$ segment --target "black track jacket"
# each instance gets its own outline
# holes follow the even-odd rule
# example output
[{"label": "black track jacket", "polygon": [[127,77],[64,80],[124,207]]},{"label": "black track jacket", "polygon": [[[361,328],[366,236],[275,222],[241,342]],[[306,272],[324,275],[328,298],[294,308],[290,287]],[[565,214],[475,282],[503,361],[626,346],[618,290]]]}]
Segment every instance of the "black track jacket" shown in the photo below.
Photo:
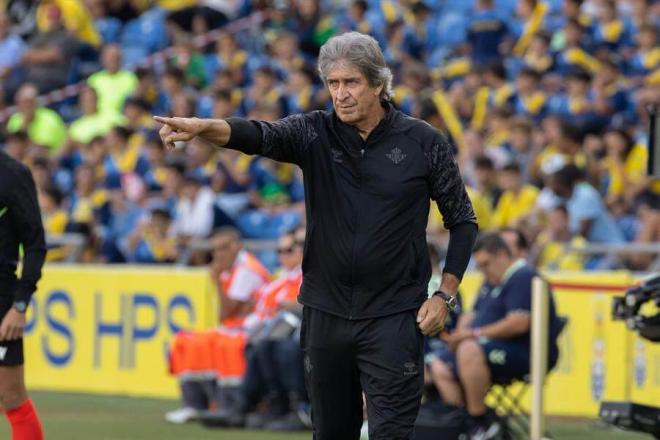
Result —
[{"label": "black track jacket", "polygon": [[[22,301],[29,302],[39,280],[46,253],[46,247],[42,222],[35,184],[30,171],[27,167],[12,158],[4,152],[0,150],[0,296],[11,297],[16,301]],[[16,272],[19,255],[19,247],[22,243],[24,253],[22,273],[20,279],[16,281]]]},{"label": "black track jacket", "polygon": [[[374,318],[417,308],[427,299],[427,287],[431,272],[426,240],[426,229],[431,198],[437,202],[448,229],[465,222],[476,223],[475,215],[454,159],[451,146],[439,132],[427,123],[405,115],[385,102],[386,116],[364,141],[356,129],[340,121],[334,112],[317,111],[289,116],[275,122],[250,121],[240,118],[227,118],[232,132],[227,147],[251,154],[258,154],[280,161],[297,164],[303,170],[307,220],[307,232],[303,263],[303,283],[299,299],[302,304],[349,319]],[[471,249],[472,237],[465,261],[453,269],[444,268],[461,279],[468,261]]]}]

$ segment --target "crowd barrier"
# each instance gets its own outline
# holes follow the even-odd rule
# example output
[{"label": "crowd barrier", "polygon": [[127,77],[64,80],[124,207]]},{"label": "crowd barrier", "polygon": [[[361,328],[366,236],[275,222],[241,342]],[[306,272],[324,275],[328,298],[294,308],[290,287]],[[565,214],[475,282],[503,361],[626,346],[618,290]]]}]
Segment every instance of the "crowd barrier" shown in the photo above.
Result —
[{"label": "crowd barrier", "polygon": [[[217,298],[206,270],[171,267],[101,266],[86,266],[48,265],[29,313],[26,339],[27,381],[30,388],[35,389],[172,398],[178,396],[177,383],[167,372],[167,349],[173,335],[180,329],[199,329],[213,326],[217,316]],[[547,378],[545,389],[545,406],[547,415],[596,417],[600,400],[631,400],[649,405],[660,402],[660,345],[646,342],[627,330],[624,324],[611,318],[612,299],[634,283],[634,279],[628,272],[601,272],[597,273],[549,273],[559,313],[568,318],[568,324],[560,338],[560,361]],[[473,302],[481,281],[479,274],[468,273],[463,281],[462,291],[468,305]]]}]

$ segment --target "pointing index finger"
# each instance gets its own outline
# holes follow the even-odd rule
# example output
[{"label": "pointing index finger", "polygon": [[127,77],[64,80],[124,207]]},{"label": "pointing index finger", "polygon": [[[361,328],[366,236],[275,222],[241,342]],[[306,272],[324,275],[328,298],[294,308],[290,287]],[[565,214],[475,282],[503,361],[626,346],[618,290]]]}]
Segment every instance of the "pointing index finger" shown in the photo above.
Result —
[{"label": "pointing index finger", "polygon": [[158,122],[162,124],[171,125],[169,126],[174,126],[174,120],[173,118],[157,116],[153,116],[153,119]]}]

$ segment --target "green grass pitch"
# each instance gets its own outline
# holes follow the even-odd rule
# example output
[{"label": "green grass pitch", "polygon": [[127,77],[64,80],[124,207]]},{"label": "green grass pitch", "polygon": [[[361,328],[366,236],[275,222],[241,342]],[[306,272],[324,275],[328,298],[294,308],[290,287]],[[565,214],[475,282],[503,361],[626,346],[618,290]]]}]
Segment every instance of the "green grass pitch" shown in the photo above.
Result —
[{"label": "green grass pitch", "polygon": [[[277,434],[259,431],[209,430],[194,423],[181,426],[167,424],[163,419],[163,415],[166,411],[177,407],[177,401],[151,399],[45,392],[32,392],[31,395],[40,413],[45,430],[46,440],[194,440],[311,440],[311,432]],[[597,426],[594,421],[580,421],[550,420],[550,430],[554,439],[561,440],[621,440],[650,439],[649,436],[622,432]],[[0,424],[0,439],[10,439],[8,423],[4,420]]]}]

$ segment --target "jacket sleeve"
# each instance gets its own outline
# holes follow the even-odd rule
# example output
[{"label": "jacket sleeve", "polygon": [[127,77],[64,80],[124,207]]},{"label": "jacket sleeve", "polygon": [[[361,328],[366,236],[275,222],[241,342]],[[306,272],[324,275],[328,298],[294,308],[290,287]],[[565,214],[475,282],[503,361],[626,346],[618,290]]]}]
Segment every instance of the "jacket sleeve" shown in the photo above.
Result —
[{"label": "jacket sleeve", "polygon": [[226,119],[231,128],[231,133],[229,141],[226,147],[239,150],[247,154],[258,154],[277,161],[293,163],[302,166],[304,161],[308,146],[318,136],[313,123],[313,116],[309,114],[295,114],[274,122],[258,121],[232,117]]},{"label": "jacket sleeve", "polygon": [[428,154],[429,166],[429,181],[431,198],[436,202],[443,217],[445,228],[449,230],[454,226],[463,222],[476,223],[476,217],[470,200],[467,193],[449,142],[442,135],[438,134],[434,137],[431,148]]},{"label": "jacket sleeve", "polygon": [[26,168],[21,170],[17,176],[17,180],[11,194],[11,204],[8,212],[11,216],[13,224],[17,225],[18,237],[23,249],[23,264],[21,276],[16,285],[14,293],[14,300],[29,302],[32,295],[36,289],[37,283],[41,277],[41,272],[46,255],[45,235],[34,181],[29,170]]}]

